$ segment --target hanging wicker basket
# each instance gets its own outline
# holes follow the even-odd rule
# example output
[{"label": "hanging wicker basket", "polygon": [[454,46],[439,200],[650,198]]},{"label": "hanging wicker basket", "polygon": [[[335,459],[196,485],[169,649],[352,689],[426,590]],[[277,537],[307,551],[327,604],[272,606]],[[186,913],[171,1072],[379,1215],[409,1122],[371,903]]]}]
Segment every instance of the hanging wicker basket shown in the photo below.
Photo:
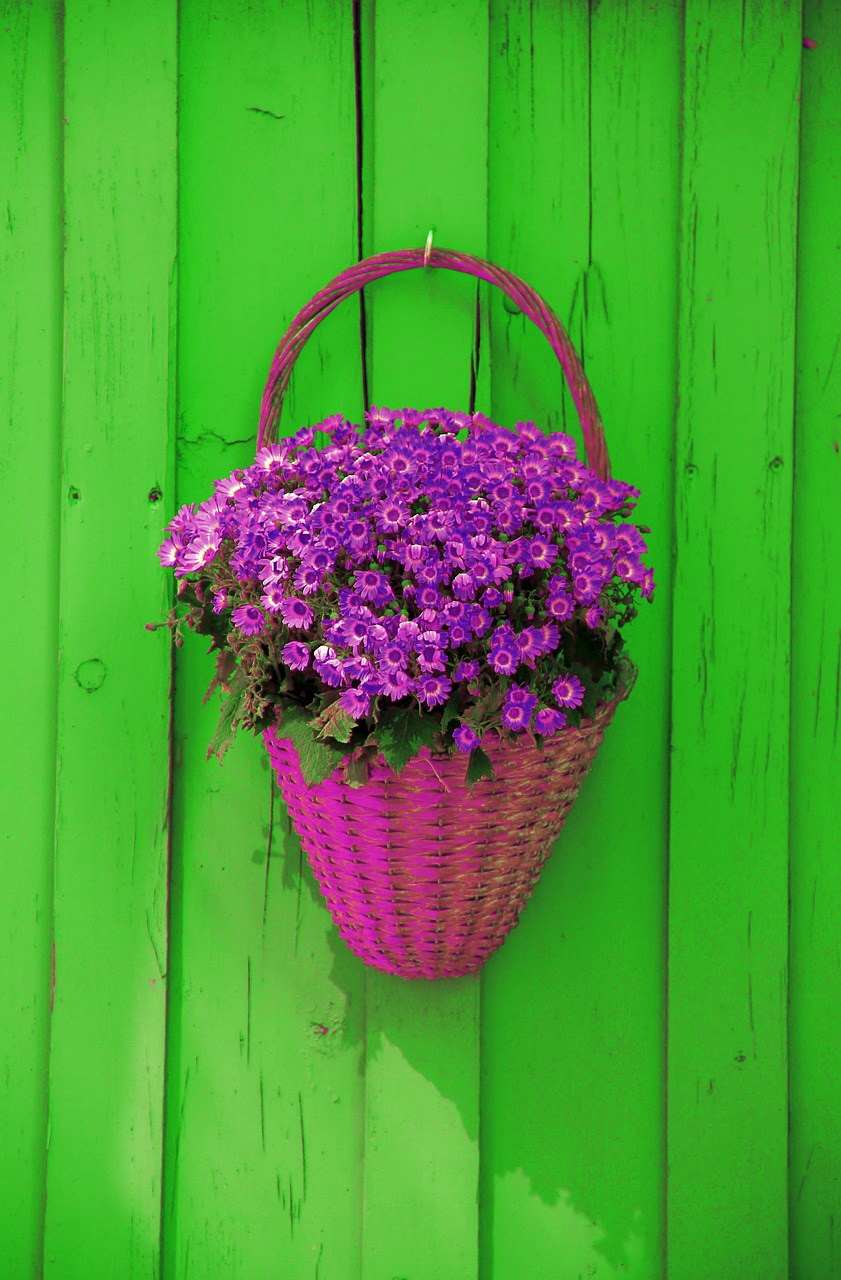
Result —
[{"label": "hanging wicker basket", "polygon": [[[294,744],[273,727],[264,732],[265,743],[292,821],[339,932],[352,951],[371,967],[407,978],[458,977],[478,970],[514,928],[593,760],[616,707],[629,690],[621,687],[613,701],[599,707],[593,718],[545,739],[541,750],[525,733],[503,739],[489,734],[481,744],[493,764],[493,775],[467,787],[465,756],[432,755],[425,746],[397,775],[380,757],[364,787],[352,787],[338,771],[317,786],[306,786]],[[383,275],[425,266],[460,271],[497,284],[546,335],[564,370],[581,422],[588,466],[601,480],[609,477],[609,460],[598,410],[579,360],[558,318],[538,295],[517,276],[473,256],[428,247],[379,255],[358,263],[334,279],[296,317],[276,352],[263,400],[257,449],[277,440],[277,423],[294,361],[312,331],[343,300]]]}]

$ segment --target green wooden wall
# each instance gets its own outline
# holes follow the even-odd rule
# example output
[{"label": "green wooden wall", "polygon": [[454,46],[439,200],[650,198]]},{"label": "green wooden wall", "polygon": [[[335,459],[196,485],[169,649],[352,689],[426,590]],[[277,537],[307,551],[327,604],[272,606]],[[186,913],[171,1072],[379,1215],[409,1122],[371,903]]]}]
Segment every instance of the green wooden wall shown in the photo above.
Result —
[{"label": "green wooden wall", "polygon": [[[832,0],[491,0],[249,0],[0,0],[0,457],[7,635],[0,838],[0,1280],[579,1280],[830,1280],[841,1277],[841,744],[841,577],[839,573],[841,8]],[[320,286],[361,255],[422,244],[433,227],[436,244],[491,258],[532,282],[568,324],[602,408],[615,474],[639,484],[659,590],[628,636],[641,671],[519,927],[478,978],[411,984],[367,970],[337,940],[257,742],[243,737],[220,766],[204,757],[217,709],[202,705],[210,664],[197,638],[172,654],[166,632],[144,629],[166,612],[171,585],[154,556],[166,519],[253,455],[260,395],[272,352],[291,317]],[[373,404],[467,407],[475,383],[476,406],[507,424],[524,416],[569,428],[575,415],[550,350],[506,300],[453,273],[416,272],[375,285],[319,328],[297,365],[283,429]]]}]

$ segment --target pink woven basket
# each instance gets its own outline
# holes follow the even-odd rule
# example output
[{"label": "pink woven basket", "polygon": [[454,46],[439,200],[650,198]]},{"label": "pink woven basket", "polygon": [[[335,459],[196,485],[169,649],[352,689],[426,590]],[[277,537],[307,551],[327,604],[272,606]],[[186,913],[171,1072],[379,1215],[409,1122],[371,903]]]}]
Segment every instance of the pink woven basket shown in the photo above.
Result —
[{"label": "pink woven basket", "polygon": [[[541,750],[525,733],[503,739],[488,734],[482,744],[493,765],[494,776],[466,786],[466,756],[431,755],[426,747],[396,775],[380,756],[365,786],[352,788],[339,772],[311,788],[305,784],[295,746],[274,727],[264,731],[264,740],[294,826],[343,940],[368,966],[407,978],[458,977],[479,970],[516,924],[596,754],[616,706],[628,693],[622,688],[615,700],[598,708],[594,718],[546,739]],[[597,406],[577,355],[558,318],[529,286],[517,277],[481,259],[444,250],[411,249],[368,258],[336,277],[297,315],[275,354],[262,405],[258,449],[277,439],[277,423],[293,363],[311,332],[341,301],[382,275],[423,266],[451,268],[498,284],[547,336],[564,370],[581,421],[588,465],[601,479],[609,476],[608,454]]]}]

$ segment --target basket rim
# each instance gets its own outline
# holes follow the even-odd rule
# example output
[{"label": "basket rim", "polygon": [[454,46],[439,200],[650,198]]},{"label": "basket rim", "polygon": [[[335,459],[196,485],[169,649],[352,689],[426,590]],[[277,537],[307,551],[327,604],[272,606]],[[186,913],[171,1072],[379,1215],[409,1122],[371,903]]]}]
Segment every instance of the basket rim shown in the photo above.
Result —
[{"label": "basket rim", "polygon": [[428,244],[422,248],[401,249],[374,255],[352,264],[316,293],[293,319],[274,355],[262,399],[257,441],[257,450],[277,440],[278,422],[293,366],[301,350],[315,329],[340,303],[372,282],[387,275],[419,268],[436,268],[460,272],[497,285],[544,334],[558,360],[575,406],[584,439],[588,467],[603,480],[610,477],[610,462],[601,415],[581,360],[568,333],[556,313],[533,287],[520,277],[494,263],[471,254],[442,248],[433,248]]},{"label": "basket rim", "polygon": [[[521,745],[524,740],[544,756],[557,754],[555,748],[560,749],[564,741],[607,725],[611,720],[618,705],[627,699],[635,683],[636,671],[635,666],[627,678],[622,676],[614,696],[598,705],[592,717],[583,718],[578,725],[566,725],[554,735],[545,738],[540,746],[531,730],[516,733],[509,730],[489,730],[480,741],[479,747],[487,753],[495,755],[502,751],[507,753]],[[380,752],[373,762],[376,767],[390,771],[394,778],[399,778],[412,761],[422,761],[447,766],[452,762],[459,764],[463,762],[466,775],[471,753],[455,751],[433,751],[423,744],[416,753],[408,759],[400,771],[394,771]],[[344,760],[325,778],[311,784],[302,779],[302,785],[311,793],[330,781],[349,787],[344,774]],[[300,760],[293,738],[278,732],[282,727],[279,723],[265,727],[263,731],[264,741],[285,742]],[[353,787],[357,791],[376,784],[373,779]]]}]

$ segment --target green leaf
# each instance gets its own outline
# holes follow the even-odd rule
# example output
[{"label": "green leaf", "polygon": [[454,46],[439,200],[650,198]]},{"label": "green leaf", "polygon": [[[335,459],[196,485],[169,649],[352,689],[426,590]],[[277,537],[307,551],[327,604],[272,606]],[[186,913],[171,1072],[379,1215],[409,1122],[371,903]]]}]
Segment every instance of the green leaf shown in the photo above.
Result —
[{"label": "green leaf", "polygon": [[470,754],[466,776],[467,785],[472,789],[473,785],[480,779],[484,777],[493,778],[493,767],[490,758],[480,747],[474,747]]},{"label": "green leaf", "polygon": [[230,680],[235,670],[237,662],[236,656],[229,648],[218,651],[216,662],[216,673],[203,699],[204,706],[218,686],[226,690],[231,688]]},{"label": "green leaf", "polygon": [[628,657],[623,655],[619,660],[617,664],[617,672],[618,674],[617,685],[622,692],[626,699],[630,694],[636,681],[638,673],[638,668]]},{"label": "green leaf", "polygon": [[216,729],[207,751],[206,760],[215,754],[220,762],[233,740],[242,717],[248,682],[242,671],[238,669],[234,674],[230,683],[230,692],[222,704]]},{"label": "green leaf", "polygon": [[280,723],[276,729],[276,737],[289,739],[295,747],[299,758],[304,781],[309,786],[314,786],[330,776],[346,755],[340,748],[317,738],[315,732],[312,718],[308,710],[293,703],[283,706]]},{"label": "green leaf", "polygon": [[437,718],[414,707],[398,708],[392,705],[383,707],[376,730],[376,734],[381,752],[389,766],[398,774],[417,753],[424,744],[432,750],[435,744],[435,734],[440,722]]},{"label": "green leaf", "polygon": [[[212,607],[212,599],[206,596],[200,601],[193,589],[193,595],[195,602],[192,612],[195,620],[189,624],[199,634],[209,635],[212,641],[211,649],[221,649],[227,647],[227,636],[231,626],[231,617],[229,609],[218,615],[214,613]],[[193,603],[188,594],[185,598],[188,603]]]},{"label": "green leaf", "polygon": [[321,739],[332,738],[341,743],[348,743],[356,725],[355,719],[340,706],[339,702],[335,701],[324,709],[313,719],[312,724],[317,730],[317,737]]},{"label": "green leaf", "polygon": [[442,711],[440,727],[442,733],[446,730],[448,726],[454,719],[458,719],[461,713],[460,708],[460,697],[458,693],[452,693],[448,699]]},{"label": "green leaf", "polygon": [[363,757],[351,759],[348,765],[346,775],[346,780],[351,787],[357,789],[365,785],[369,779],[370,766],[368,760]]}]

